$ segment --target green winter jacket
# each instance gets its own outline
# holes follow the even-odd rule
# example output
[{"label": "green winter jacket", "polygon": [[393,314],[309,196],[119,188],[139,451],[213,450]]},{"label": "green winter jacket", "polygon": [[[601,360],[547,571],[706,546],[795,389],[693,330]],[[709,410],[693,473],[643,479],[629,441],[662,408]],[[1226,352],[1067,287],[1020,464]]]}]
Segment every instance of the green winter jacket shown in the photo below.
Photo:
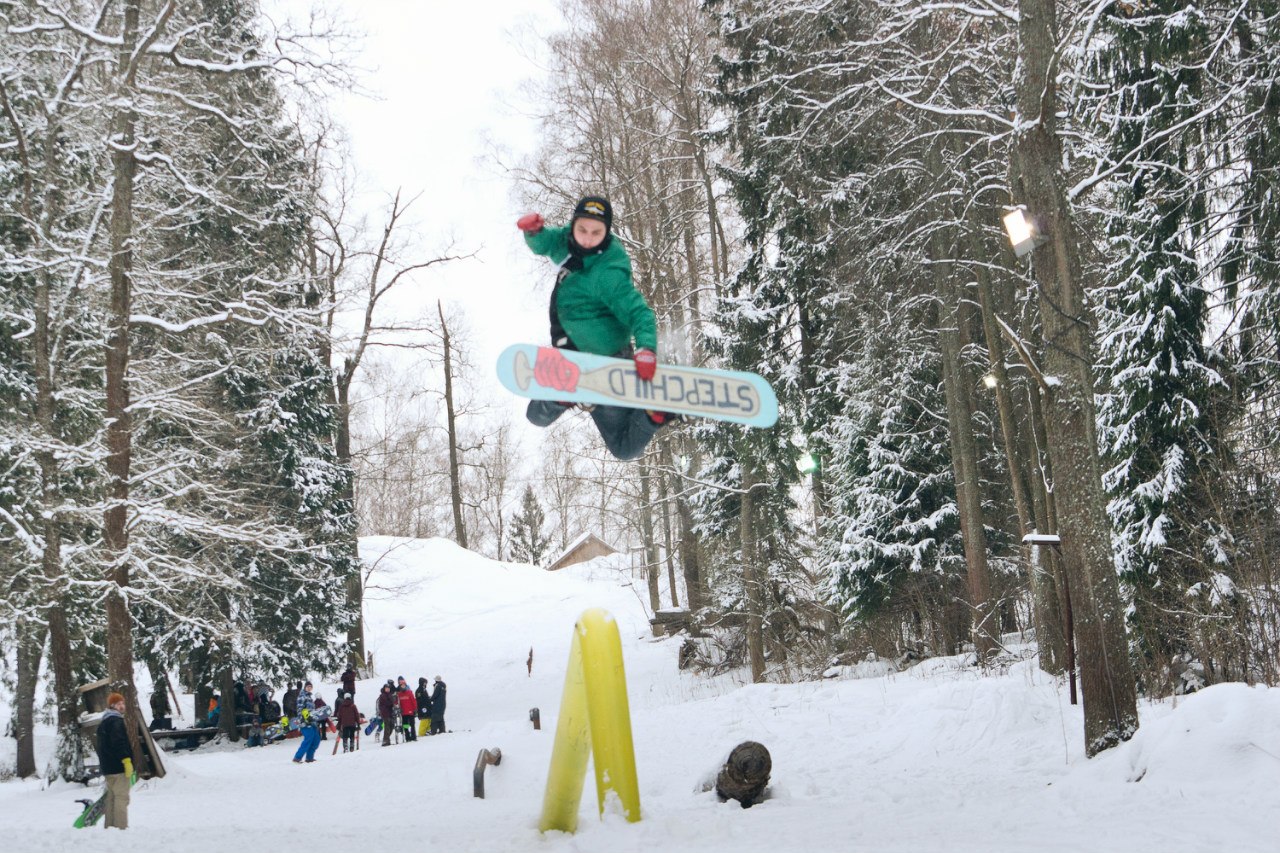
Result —
[{"label": "green winter jacket", "polygon": [[[604,253],[584,257],[583,269],[568,273],[557,287],[554,295],[559,322],[578,350],[601,355],[614,355],[634,343],[636,348],[657,350],[656,317],[633,283],[630,258],[618,239],[614,236]],[[526,241],[533,253],[547,257],[559,265],[568,257],[569,225],[557,228],[544,228],[536,234],[525,234]]]}]

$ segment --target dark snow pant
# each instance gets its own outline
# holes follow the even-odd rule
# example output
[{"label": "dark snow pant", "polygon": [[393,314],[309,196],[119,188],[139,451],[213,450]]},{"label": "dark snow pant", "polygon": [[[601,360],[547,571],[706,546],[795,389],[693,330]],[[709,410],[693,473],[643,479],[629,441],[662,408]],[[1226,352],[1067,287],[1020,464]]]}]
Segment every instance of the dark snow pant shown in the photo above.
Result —
[{"label": "dark snow pant", "polygon": [[406,718],[402,718],[402,726],[404,733],[405,742],[415,741],[417,739],[415,725],[415,716],[410,716]]},{"label": "dark snow pant", "polygon": [[[619,460],[627,461],[639,458],[660,426],[652,421],[643,409],[598,405],[591,410],[590,414],[608,450]],[[529,403],[526,414],[528,420],[536,426],[547,427],[569,409],[558,402],[546,400],[534,400]]]},{"label": "dark snow pant", "polygon": [[430,731],[432,735],[443,733],[445,733],[445,723],[443,714],[431,717],[431,724]]},{"label": "dark snow pant", "polygon": [[356,732],[359,726],[344,726],[342,729],[342,739],[344,752],[355,750],[355,744]]}]

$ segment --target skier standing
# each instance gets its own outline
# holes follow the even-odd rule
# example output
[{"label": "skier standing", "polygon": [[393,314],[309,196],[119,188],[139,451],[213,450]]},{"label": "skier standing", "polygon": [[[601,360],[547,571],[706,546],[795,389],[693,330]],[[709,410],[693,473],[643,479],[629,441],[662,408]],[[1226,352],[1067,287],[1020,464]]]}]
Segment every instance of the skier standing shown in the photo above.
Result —
[{"label": "skier standing", "polygon": [[[601,196],[587,196],[578,201],[568,226],[548,227],[540,213],[529,213],[516,222],[532,252],[551,258],[559,267],[549,307],[552,346],[602,355],[633,358],[637,376],[645,382],[652,381],[656,368],[657,331],[655,314],[634,285],[629,254],[612,233],[613,214],[609,200]],[[599,404],[590,413],[609,451],[621,461],[639,458],[657,430],[673,417],[667,413]],[[549,426],[571,406],[567,403],[534,399],[527,407],[527,420],[539,427]]]}]

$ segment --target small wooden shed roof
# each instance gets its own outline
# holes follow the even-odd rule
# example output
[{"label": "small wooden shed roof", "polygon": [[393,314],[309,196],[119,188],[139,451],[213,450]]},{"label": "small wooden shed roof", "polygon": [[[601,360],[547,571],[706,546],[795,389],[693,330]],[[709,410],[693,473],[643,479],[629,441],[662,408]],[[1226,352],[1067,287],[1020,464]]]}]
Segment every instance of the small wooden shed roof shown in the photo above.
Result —
[{"label": "small wooden shed roof", "polygon": [[602,556],[618,553],[616,549],[593,534],[588,532],[581,535],[573,542],[555,559],[547,567],[547,571],[554,571],[570,565],[587,561]]}]

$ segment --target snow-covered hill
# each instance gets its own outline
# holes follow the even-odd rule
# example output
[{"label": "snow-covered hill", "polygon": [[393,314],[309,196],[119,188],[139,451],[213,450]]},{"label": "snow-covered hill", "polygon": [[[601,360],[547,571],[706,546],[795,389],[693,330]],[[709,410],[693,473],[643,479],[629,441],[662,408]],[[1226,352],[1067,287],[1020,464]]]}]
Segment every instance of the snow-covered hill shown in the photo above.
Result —
[{"label": "snow-covered hill", "polygon": [[[378,564],[371,579],[367,636],[379,676],[358,684],[357,705],[370,712],[376,687],[385,678],[441,675],[449,685],[448,735],[382,749],[368,737],[357,754],[330,756],[332,740],[323,743],[315,765],[291,764],[292,745],[214,747],[168,757],[169,776],[134,789],[127,849],[160,853],[204,853],[215,848],[332,851],[418,848],[436,851],[722,851],[856,850],[877,851],[1086,851],[1090,852],[1275,851],[1280,834],[1280,690],[1224,684],[1172,703],[1143,706],[1142,728],[1134,740],[1089,762],[1082,757],[1080,711],[1067,703],[1064,689],[1025,661],[984,676],[951,659],[937,659],[889,676],[789,685],[747,685],[732,677],[708,680],[676,670],[677,639],[654,640],[649,632],[643,583],[607,559],[555,573],[483,559],[444,541],[372,538],[362,541],[363,557]],[[634,825],[612,813],[597,821],[589,778],[577,836],[536,831],[573,621],[595,605],[614,613],[623,638],[644,818]],[[70,828],[81,787],[10,781],[0,785],[0,838],[14,851],[61,851],[124,841]],[[747,811],[699,789],[732,747],[749,738],[769,747],[774,767],[771,799]],[[502,765],[487,768],[485,800],[472,797],[472,771],[480,748],[502,748]],[[533,731],[528,711],[541,710],[542,731]],[[336,685],[327,682],[319,690],[330,701]]]}]

